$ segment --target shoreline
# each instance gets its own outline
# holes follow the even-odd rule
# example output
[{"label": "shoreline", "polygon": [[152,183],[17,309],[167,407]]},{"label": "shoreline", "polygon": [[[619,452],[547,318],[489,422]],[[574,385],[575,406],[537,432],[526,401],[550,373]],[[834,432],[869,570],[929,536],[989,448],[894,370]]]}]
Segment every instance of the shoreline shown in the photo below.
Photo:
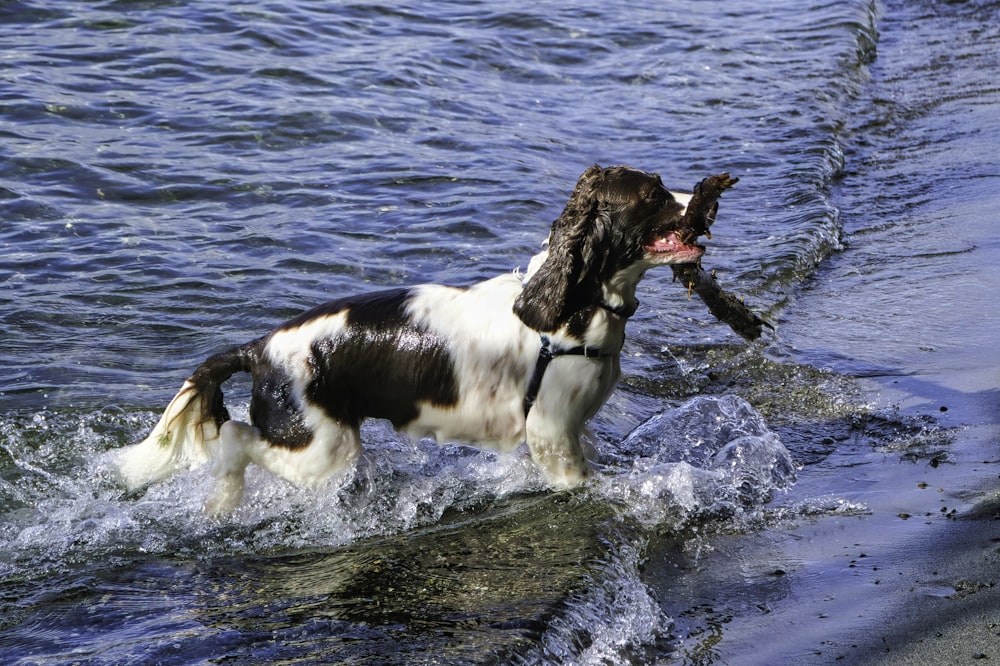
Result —
[{"label": "shoreline", "polygon": [[[915,375],[866,378],[859,380],[875,411],[891,411],[902,419],[927,425],[919,437],[903,436],[895,442],[883,432],[869,432],[847,441],[821,463],[804,467],[796,484],[775,502],[777,519],[759,532],[714,536],[708,549],[694,556],[676,555],[650,575],[680,638],[672,663],[788,664],[943,665],[1000,661],[1000,431],[999,392],[966,383],[967,392],[939,383],[939,378]],[[670,606],[670,598],[687,593],[702,601],[705,608],[692,623],[688,609]],[[682,589],[674,578],[678,569],[683,575]],[[870,427],[886,427],[876,420]]]},{"label": "shoreline", "polygon": [[[1000,659],[1000,575],[1000,494],[995,489],[984,493],[972,509],[957,516],[952,524],[924,542],[934,551],[932,557],[924,556],[919,567],[921,579],[942,585],[942,593],[925,593],[913,599],[913,595],[900,595],[898,607],[889,617],[888,625],[877,630],[858,646],[856,653],[848,662],[896,665],[948,666],[977,661],[993,662]],[[954,591],[945,594],[949,586]]]}]

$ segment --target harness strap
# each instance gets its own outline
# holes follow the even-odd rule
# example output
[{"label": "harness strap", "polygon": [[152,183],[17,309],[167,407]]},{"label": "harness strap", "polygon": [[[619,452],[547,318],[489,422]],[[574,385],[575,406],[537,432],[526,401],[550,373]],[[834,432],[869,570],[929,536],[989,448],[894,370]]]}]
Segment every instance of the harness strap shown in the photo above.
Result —
[{"label": "harness strap", "polygon": [[[553,349],[549,337],[541,334],[541,345],[538,357],[525,394],[523,405],[525,417],[528,415],[538,395],[543,377],[549,364],[555,357],[568,355],[596,359],[611,358],[614,354],[605,352],[599,347],[589,347],[582,345],[566,349]],[[626,319],[634,314],[638,306],[638,300],[632,306],[612,306],[600,301],[597,306],[616,316]]]},{"label": "harness strap", "polygon": [[555,357],[568,355],[577,356],[593,359],[611,358],[614,354],[608,353],[599,348],[589,347],[582,345],[566,349],[553,349],[549,337],[542,335],[541,340],[541,345],[536,363],[527,388],[523,403],[525,417],[526,418],[538,395],[543,377],[549,364]]}]

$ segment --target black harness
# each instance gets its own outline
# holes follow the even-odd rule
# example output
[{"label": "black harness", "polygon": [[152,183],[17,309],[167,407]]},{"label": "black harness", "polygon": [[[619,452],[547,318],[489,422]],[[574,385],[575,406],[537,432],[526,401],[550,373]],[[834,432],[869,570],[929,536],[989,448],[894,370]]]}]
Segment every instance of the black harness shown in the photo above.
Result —
[{"label": "black harness", "polygon": [[[528,415],[538,395],[543,377],[549,364],[556,356],[582,356],[589,359],[604,359],[614,357],[616,353],[607,352],[598,347],[590,347],[583,345],[570,348],[554,348],[549,337],[543,334],[541,338],[541,345],[534,369],[527,387],[523,403],[525,418]],[[635,307],[613,307],[602,303],[598,306],[620,317],[627,318],[635,313]]]}]

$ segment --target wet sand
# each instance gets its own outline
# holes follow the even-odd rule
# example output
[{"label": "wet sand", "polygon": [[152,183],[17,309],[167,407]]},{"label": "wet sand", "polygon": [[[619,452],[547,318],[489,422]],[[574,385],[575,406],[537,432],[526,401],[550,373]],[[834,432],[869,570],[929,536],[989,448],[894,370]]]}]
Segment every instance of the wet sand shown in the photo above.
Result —
[{"label": "wet sand", "polygon": [[[1000,396],[995,389],[959,391],[922,379],[876,378],[865,382],[878,404],[898,406],[900,418],[935,419],[922,444],[902,450],[872,446],[870,437],[847,442],[823,463],[804,468],[795,487],[776,504],[789,507],[788,517],[754,534],[717,535],[703,553],[666,557],[648,573],[660,598],[683,597],[703,600],[695,609],[669,608],[678,635],[687,635],[677,646],[678,663],[779,664],[958,664],[1000,659],[1000,423],[997,418]],[[798,499],[826,496],[830,499],[811,516]]]},{"label": "wet sand", "polygon": [[[892,373],[876,373],[858,380],[873,414],[889,414],[887,429],[864,433],[842,443],[824,463],[806,467],[786,501],[827,494],[842,505],[842,512],[763,531],[756,539],[766,572],[783,580],[782,598],[766,602],[756,618],[728,626],[720,653],[726,663],[948,664],[1000,662],[1000,354],[1000,327],[995,326],[1000,307],[1000,252],[993,242],[979,242],[970,251],[936,259],[941,279],[927,289],[932,300],[951,301],[953,316],[936,325],[932,345],[914,343],[896,358]],[[912,315],[884,320],[890,335],[917,341],[928,333],[920,301],[913,301]],[[878,342],[862,350],[850,332],[845,332],[836,354],[857,368],[869,367]],[[995,197],[984,187],[976,198],[982,205],[954,218],[966,229],[978,227],[990,214]],[[981,285],[970,305],[964,288],[970,275]],[[893,433],[892,422],[919,427],[918,435]],[[818,303],[807,299],[799,303],[801,317]],[[859,322],[880,316],[873,311],[856,313]],[[812,299],[831,298],[831,294],[817,293]],[[851,269],[848,261],[832,271]]]},{"label": "wet sand", "polygon": [[1000,658],[1000,540],[996,527],[1000,518],[1000,500],[993,491],[970,510],[956,518],[956,524],[942,533],[924,540],[928,553],[917,556],[917,583],[928,581],[939,589],[935,592],[928,588],[922,595],[916,590],[898,593],[898,605],[885,624],[859,645],[852,660],[866,663],[889,664],[953,665],[981,660],[994,662]]},{"label": "wet sand", "polygon": [[[915,412],[934,412],[936,402],[940,420],[960,428],[941,462],[927,474],[928,485],[920,489],[931,494],[920,501],[890,496],[882,503],[871,497],[874,510],[890,513],[899,506],[898,516],[919,525],[907,538],[886,544],[886,557],[877,596],[885,597],[884,614],[852,644],[841,663],[946,665],[1000,660],[1000,417],[1000,391],[996,389],[1000,368],[988,367],[973,374],[988,380],[992,375],[994,388],[971,385],[966,393],[939,384],[936,397],[929,382],[921,381],[918,387],[903,386],[901,405]],[[970,381],[960,373],[949,380]]]},{"label": "wet sand", "polygon": [[[937,281],[926,285],[926,298],[901,296],[911,313],[885,317],[874,303],[867,312],[863,303],[845,319],[826,324],[826,358],[836,358],[849,376],[852,368],[872,413],[889,416],[882,425],[864,424],[821,464],[806,466],[784,502],[794,507],[797,498],[830,497],[830,505],[811,520],[800,515],[785,525],[775,525],[754,536],[750,549],[736,545],[728,555],[750,580],[768,580],[773,597],[763,596],[756,610],[727,622],[715,654],[723,664],[909,664],[934,665],[1000,662],[1000,352],[1000,326],[1000,247],[981,232],[985,220],[994,218],[996,198],[987,185],[996,178],[985,178],[968,199],[977,201],[960,214],[948,210],[947,215],[970,238],[969,251],[934,257]],[[822,303],[836,302],[837,274],[859,269],[848,252],[820,279],[830,284],[798,302],[785,335],[791,346],[825,328],[821,320],[833,311]],[[895,288],[878,264],[862,266],[883,292]],[[897,355],[888,371],[866,373],[889,348]],[[891,248],[892,235],[871,234],[864,242]],[[918,432],[894,433],[895,424],[916,427]],[[887,347],[886,338],[909,342]],[[927,314],[937,318],[932,328],[927,326]],[[928,302],[946,307],[929,312]],[[934,218],[933,203],[924,214]]]}]

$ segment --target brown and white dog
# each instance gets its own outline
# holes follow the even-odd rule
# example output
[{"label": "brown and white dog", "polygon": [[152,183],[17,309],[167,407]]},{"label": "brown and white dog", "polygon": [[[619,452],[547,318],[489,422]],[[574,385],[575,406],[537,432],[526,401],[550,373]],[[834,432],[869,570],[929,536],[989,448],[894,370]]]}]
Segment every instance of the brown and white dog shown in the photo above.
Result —
[{"label": "brown and white dog", "polygon": [[[217,485],[205,508],[211,515],[228,513],[242,500],[245,468],[251,462],[300,486],[316,486],[353,465],[361,453],[360,424],[367,418],[386,419],[409,436],[464,442],[508,452],[525,442],[550,486],[563,489],[580,483],[589,472],[580,438],[586,422],[599,410],[617,384],[626,323],[637,307],[635,290],[646,270],[656,265],[695,263],[703,253],[690,229],[679,228],[690,195],[672,194],[657,175],[622,166],[603,168],[594,165],[583,174],[563,212],[552,226],[546,249],[532,259],[526,274],[509,273],[466,287],[426,285],[377,292],[329,302],[297,316],[261,338],[210,357],[186,381],[146,440],[124,449],[117,460],[124,481],[131,490],[211,460]],[[238,371],[250,372],[253,383],[248,424],[229,419],[220,385]]]}]

